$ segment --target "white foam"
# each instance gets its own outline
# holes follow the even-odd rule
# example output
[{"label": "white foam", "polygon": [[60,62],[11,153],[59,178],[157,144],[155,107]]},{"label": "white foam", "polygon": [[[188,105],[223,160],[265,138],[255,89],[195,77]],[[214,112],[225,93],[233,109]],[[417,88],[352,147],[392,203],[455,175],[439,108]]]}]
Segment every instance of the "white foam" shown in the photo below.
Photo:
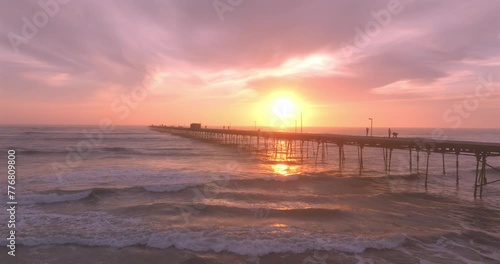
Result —
[{"label": "white foam", "polygon": [[24,231],[20,235],[18,241],[20,244],[28,246],[47,245],[76,244],[90,246],[99,246],[122,247],[136,245],[144,245],[147,241],[149,237],[148,230],[142,222],[140,218],[126,218],[114,216],[105,212],[94,211],[90,211],[74,215],[67,215],[48,213],[28,207],[22,210],[17,223],[19,229]]},{"label": "white foam", "polygon": [[196,251],[214,251],[216,252],[227,251],[242,255],[257,256],[265,255],[273,252],[278,253],[290,252],[293,253],[300,253],[310,250],[336,250],[351,253],[360,253],[369,248],[381,249],[386,248],[394,248],[402,244],[405,240],[405,235],[381,238],[355,237],[349,237],[332,234],[318,233],[310,233],[306,231],[295,228],[265,227],[255,227],[249,232],[248,228],[244,230],[240,228],[230,228],[223,230],[208,230],[190,231],[182,230],[157,233],[152,235],[147,244],[148,246],[156,248],[167,248],[171,246],[181,249],[186,249]]}]

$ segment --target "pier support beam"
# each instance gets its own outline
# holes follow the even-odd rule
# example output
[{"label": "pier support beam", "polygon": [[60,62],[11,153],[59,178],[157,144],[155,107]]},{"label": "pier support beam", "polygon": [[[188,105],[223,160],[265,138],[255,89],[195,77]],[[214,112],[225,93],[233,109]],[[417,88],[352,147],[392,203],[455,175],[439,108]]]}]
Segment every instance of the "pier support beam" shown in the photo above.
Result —
[{"label": "pier support beam", "polygon": [[445,154],[443,149],[442,157],[443,171],[443,175],[447,174],[446,173],[445,168]]},{"label": "pier support beam", "polygon": [[306,146],[306,159],[310,158],[309,157],[309,141],[307,141]]},{"label": "pier support beam", "polygon": [[389,149],[389,153],[388,166],[388,175],[390,175],[391,169],[392,155],[393,149],[391,149],[393,148]]},{"label": "pier support beam", "polygon": [[275,159],[277,159],[278,151],[278,146],[279,140],[275,138],[274,140],[275,154]]},{"label": "pier support beam", "polygon": [[427,150],[427,158],[426,167],[425,182],[425,188],[427,188],[428,176],[429,160],[430,156],[430,152],[431,151]]},{"label": "pier support beam", "polygon": [[474,198],[476,198],[477,194],[477,186],[478,186],[477,184],[479,176],[479,163],[481,158],[478,153],[477,155],[476,153],[476,172],[474,186]]},{"label": "pier support beam", "polygon": [[268,138],[266,137],[264,141],[265,147],[265,151],[267,157],[268,154]]},{"label": "pier support beam", "polygon": [[361,175],[363,167],[363,147],[365,146],[361,145],[360,145],[358,149],[359,151],[359,174]]},{"label": "pier support beam", "polygon": [[458,187],[459,183],[459,158],[460,152],[458,151],[455,152],[456,156],[456,184]]},{"label": "pier support beam", "polygon": [[387,163],[386,152],[386,148],[382,148],[384,164],[384,168],[386,173],[387,173]]},{"label": "pier support beam", "polygon": [[[477,196],[477,190],[479,187],[479,197],[482,198],[483,187],[486,183],[486,167],[487,163],[486,159],[487,155],[488,154],[482,153],[479,155],[476,154],[477,163],[476,164],[476,175],[474,187],[474,198],[478,197]],[[481,167],[479,170],[479,164],[481,161]]]},{"label": "pier support beam", "polygon": [[419,165],[420,157],[419,152],[420,154],[420,148],[417,147],[416,149],[417,155],[417,176],[419,173]]},{"label": "pier support beam", "polygon": [[319,140],[318,142],[317,149],[315,155],[315,166],[317,163],[319,152],[319,150],[321,142]]},{"label": "pier support beam", "polygon": [[482,160],[482,173],[480,179],[480,198],[482,198],[483,189],[483,185],[487,184],[486,183],[486,155],[483,155]]},{"label": "pier support beam", "polygon": [[301,163],[303,163],[304,155],[303,151],[304,152],[303,146],[304,148],[304,142],[302,139],[300,148],[301,158]]},{"label": "pier support beam", "polygon": [[324,162],[325,158],[325,151],[326,153],[325,146],[325,142],[322,142],[322,162]]},{"label": "pier support beam", "polygon": [[343,144],[338,144],[339,152],[339,170],[342,170],[343,164],[343,158],[344,160],[343,153],[344,153],[343,148]]},{"label": "pier support beam", "polygon": [[409,170],[411,176],[412,173],[412,148],[410,145],[409,150]]},{"label": "pier support beam", "polygon": [[343,166],[345,162],[345,156],[344,145],[342,145],[342,162]]}]

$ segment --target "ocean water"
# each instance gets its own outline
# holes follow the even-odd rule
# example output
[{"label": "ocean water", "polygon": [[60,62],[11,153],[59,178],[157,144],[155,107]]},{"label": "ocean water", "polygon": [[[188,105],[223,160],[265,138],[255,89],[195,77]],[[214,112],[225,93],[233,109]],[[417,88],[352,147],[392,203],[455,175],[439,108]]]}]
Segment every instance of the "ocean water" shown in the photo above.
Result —
[{"label": "ocean water", "polygon": [[[446,171],[443,175],[441,155],[435,154],[430,156],[429,187],[424,189],[424,174],[416,174],[416,158],[413,154],[414,171],[410,175],[407,151],[395,151],[393,155],[393,171],[389,177],[384,170],[382,150],[364,148],[365,162],[363,172],[359,174],[356,147],[345,147],[345,167],[339,171],[337,148],[333,145],[328,146],[328,155],[316,164],[312,157],[313,145],[307,145],[309,160],[286,159],[281,155],[217,144],[152,131],[147,127],[123,127],[102,131],[96,127],[32,126],[1,126],[0,133],[1,156],[6,162],[8,148],[16,150],[17,174],[16,257],[8,256],[5,245],[0,251],[0,263],[500,263],[500,183],[485,186],[482,200],[473,198],[475,157],[460,156],[459,185],[455,183],[455,155],[445,155]],[[500,130],[488,129],[443,130],[448,139],[500,142]],[[306,132],[312,132],[365,135],[364,128],[306,128]],[[400,137],[411,136],[429,137],[433,129],[394,129]],[[0,179],[1,188],[0,203],[7,203],[7,175]],[[0,233],[5,239],[8,235],[6,210],[0,216]],[[489,168],[486,174],[489,180],[500,179],[500,174]],[[500,169],[500,157],[491,157],[487,162]],[[377,129],[373,135],[385,136],[388,129]],[[423,172],[425,154],[421,155],[420,168]],[[1,162],[1,170],[6,171],[5,162]]]}]

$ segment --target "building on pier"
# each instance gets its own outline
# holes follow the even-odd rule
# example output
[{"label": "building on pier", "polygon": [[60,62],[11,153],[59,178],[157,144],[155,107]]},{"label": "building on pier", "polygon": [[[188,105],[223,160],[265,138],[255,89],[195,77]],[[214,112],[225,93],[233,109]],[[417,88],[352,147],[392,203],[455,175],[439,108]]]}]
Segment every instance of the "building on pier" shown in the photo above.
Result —
[{"label": "building on pier", "polygon": [[197,129],[201,129],[201,123],[191,123],[190,125],[190,129],[197,130]]}]

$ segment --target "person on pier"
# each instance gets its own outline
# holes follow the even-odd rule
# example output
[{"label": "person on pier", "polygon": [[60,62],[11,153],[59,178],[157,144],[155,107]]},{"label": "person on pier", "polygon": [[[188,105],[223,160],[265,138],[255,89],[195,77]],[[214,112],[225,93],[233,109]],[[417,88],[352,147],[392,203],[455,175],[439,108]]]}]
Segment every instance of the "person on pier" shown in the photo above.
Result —
[{"label": "person on pier", "polygon": [[391,130],[389,127],[388,132],[388,136],[390,139],[391,135]]},{"label": "person on pier", "polygon": [[370,128],[369,130],[368,126],[366,129],[366,136],[368,136]]}]

